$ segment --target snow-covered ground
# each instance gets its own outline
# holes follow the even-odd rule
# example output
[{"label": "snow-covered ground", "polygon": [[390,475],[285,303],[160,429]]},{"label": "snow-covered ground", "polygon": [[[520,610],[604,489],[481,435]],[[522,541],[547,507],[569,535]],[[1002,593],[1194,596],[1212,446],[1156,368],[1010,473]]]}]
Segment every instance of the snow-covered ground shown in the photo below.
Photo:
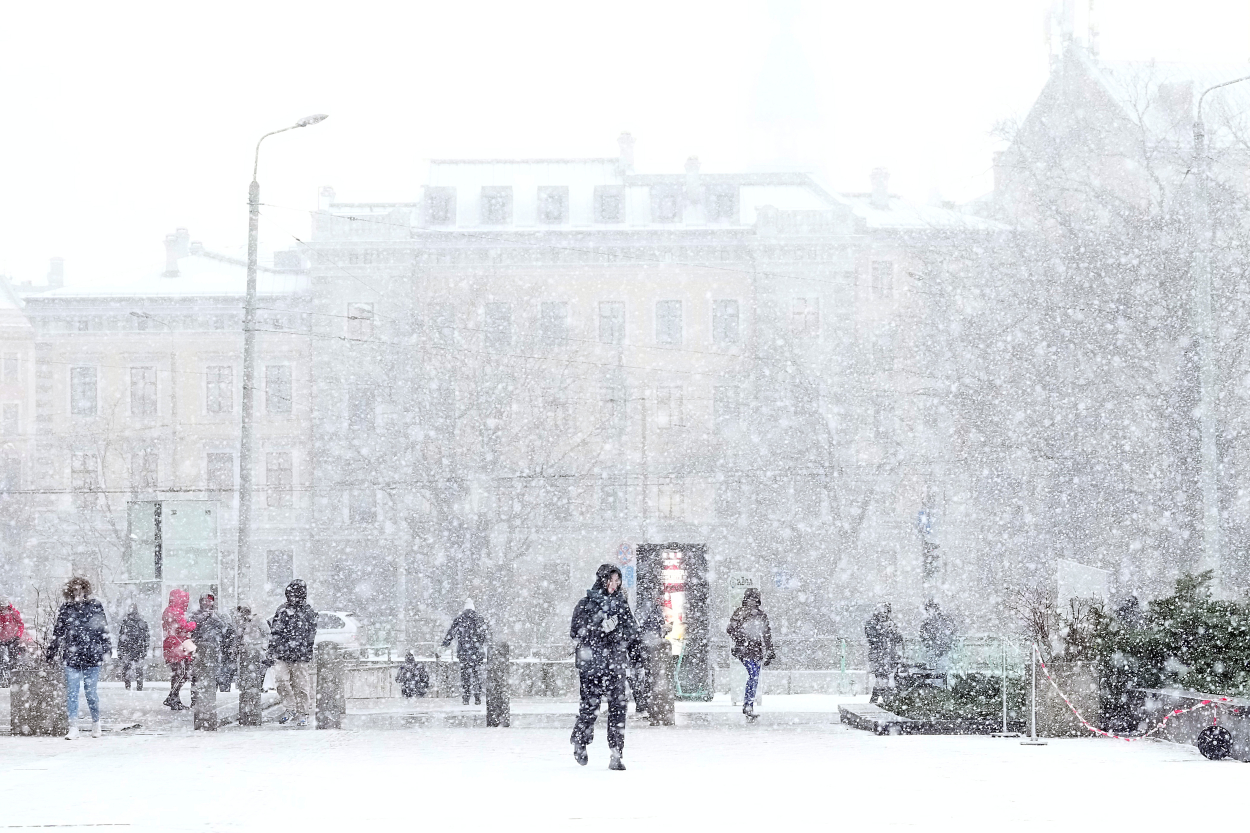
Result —
[{"label": "snow-covered ground", "polygon": [[978,737],[880,737],[836,725],[651,727],[630,722],[623,773],[608,772],[602,722],[586,769],[572,761],[566,728],[437,728],[394,731],[321,731],[268,727],[214,733],[115,734],[75,740],[0,737],[0,827],[126,825],[133,831],[419,830],[432,823],[464,830],[588,830],[587,825],[642,822],[716,830],[948,829],[1003,830],[1175,829],[1240,826],[1244,814],[1236,800],[1250,771],[1238,762],[1207,762],[1192,747],[1089,739],[1051,741],[1046,747],[1026,747],[1013,740]]}]

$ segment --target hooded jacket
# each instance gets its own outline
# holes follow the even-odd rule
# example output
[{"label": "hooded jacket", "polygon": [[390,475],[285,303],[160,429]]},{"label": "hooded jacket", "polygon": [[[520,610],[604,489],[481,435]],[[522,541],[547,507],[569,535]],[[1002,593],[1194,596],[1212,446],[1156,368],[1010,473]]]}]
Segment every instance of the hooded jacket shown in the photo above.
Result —
[{"label": "hooded jacket", "polygon": [[582,672],[623,675],[630,664],[630,652],[635,650],[639,639],[639,632],[623,588],[610,595],[605,588],[609,576],[620,571],[615,565],[604,564],[597,570],[595,583],[575,606],[570,625],[570,637],[577,642],[575,653],[577,668]]},{"label": "hooded jacket", "polygon": [[732,655],[738,660],[769,663],[775,658],[768,616],[762,611],[759,590],[749,587],[745,592],[741,605],[732,614],[727,631],[733,642]]},{"label": "hooded jacket", "polygon": [[0,644],[20,640],[25,633],[24,623],[19,612],[11,603],[0,608]]},{"label": "hooded jacket", "polygon": [[131,611],[123,619],[119,628],[118,651],[119,657],[123,659],[133,659],[145,657],[150,646],[150,633],[148,625],[137,611]]},{"label": "hooded jacket", "polygon": [[305,582],[296,578],[285,589],[286,604],[279,607],[270,623],[271,637],[269,647],[269,657],[277,661],[302,663],[312,661],[317,625],[317,614],[307,602],[307,590]]},{"label": "hooded jacket", "polygon": [[190,616],[190,620],[195,626],[197,650],[197,659],[202,662],[214,665],[219,665],[228,660],[233,651],[234,629],[230,622],[215,609],[206,609],[202,607]]},{"label": "hooded jacket", "polygon": [[165,662],[170,663],[181,661],[186,658],[179,655],[178,648],[185,640],[191,636],[196,627],[195,623],[187,621],[186,614],[190,599],[188,591],[175,589],[170,592],[168,605],[162,615],[162,629],[164,636],[162,647]]},{"label": "hooded jacket", "polygon": [[482,663],[485,659],[486,646],[489,640],[489,629],[484,619],[471,608],[467,608],[454,619],[441,644],[442,648],[448,646],[454,638],[457,642],[456,656],[460,662],[473,663]]},{"label": "hooded jacket", "polygon": [[49,660],[59,652],[62,656],[67,667],[78,669],[87,669],[99,666],[111,647],[104,608],[97,599],[83,599],[61,604],[53,631],[52,640],[47,652]]}]

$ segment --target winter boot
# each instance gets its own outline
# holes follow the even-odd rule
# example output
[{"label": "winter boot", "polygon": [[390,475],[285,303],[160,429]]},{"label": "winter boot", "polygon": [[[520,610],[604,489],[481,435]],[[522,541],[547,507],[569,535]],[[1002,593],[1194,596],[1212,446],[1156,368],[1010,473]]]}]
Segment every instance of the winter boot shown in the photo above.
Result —
[{"label": "winter boot", "polygon": [[78,727],[75,725],[71,725],[65,737],[66,740],[76,740],[78,737]]},{"label": "winter boot", "polygon": [[743,710],[743,714],[747,717],[748,721],[754,721],[759,717],[754,711],[753,704],[744,704]]},{"label": "winter boot", "polygon": [[462,695],[462,705],[469,706],[470,699],[469,695]]},{"label": "winter boot", "polygon": [[131,688],[131,683],[128,679],[126,682],[125,680],[124,686],[126,690],[130,690]]},{"label": "winter boot", "polygon": [[102,724],[100,720],[97,720],[92,723],[91,734],[91,738],[100,738],[102,735]]},{"label": "winter boot", "polygon": [[621,759],[622,750],[612,750],[608,769],[614,771],[625,771],[626,769]]},{"label": "winter boot", "polygon": [[573,752],[575,760],[580,766],[586,766],[588,762],[588,757],[585,744],[575,741],[573,743]]},{"label": "winter boot", "polygon": [[474,695],[474,705],[481,705],[481,696],[479,695]]},{"label": "winter boot", "polygon": [[143,682],[141,679],[136,682],[136,690],[138,691],[142,691],[143,689]]}]

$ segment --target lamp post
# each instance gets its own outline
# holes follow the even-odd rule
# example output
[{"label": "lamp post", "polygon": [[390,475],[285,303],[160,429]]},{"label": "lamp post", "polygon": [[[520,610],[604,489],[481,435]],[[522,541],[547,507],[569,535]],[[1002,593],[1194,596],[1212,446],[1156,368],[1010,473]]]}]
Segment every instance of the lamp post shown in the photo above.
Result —
[{"label": "lamp post", "polygon": [[1194,125],[1194,158],[1192,168],[1195,174],[1194,227],[1194,294],[1193,299],[1199,358],[1200,482],[1203,508],[1201,569],[1214,571],[1212,591],[1219,598],[1222,594],[1222,534],[1219,508],[1216,394],[1218,384],[1214,354],[1214,327],[1211,297],[1211,255],[1213,230],[1210,221],[1209,190],[1209,158],[1201,107],[1206,95],[1217,89],[1250,80],[1250,75],[1209,87],[1199,96]]},{"label": "lamp post", "polygon": [[250,534],[252,499],[253,405],[254,398],[255,322],[257,283],[257,262],[259,207],[259,185],[257,179],[260,146],[265,138],[290,130],[309,126],[325,120],[328,116],[323,113],[304,117],[291,126],[265,134],[257,142],[254,158],[253,175],[248,194],[249,220],[247,274],[243,329],[244,339],[239,469],[238,546],[236,562],[235,587],[236,604],[240,604],[250,589]]}]

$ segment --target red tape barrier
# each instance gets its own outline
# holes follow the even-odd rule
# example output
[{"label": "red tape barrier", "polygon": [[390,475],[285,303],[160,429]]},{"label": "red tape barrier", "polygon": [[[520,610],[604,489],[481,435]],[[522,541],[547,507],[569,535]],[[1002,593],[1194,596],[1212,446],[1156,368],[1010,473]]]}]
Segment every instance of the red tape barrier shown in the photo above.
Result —
[{"label": "red tape barrier", "polygon": [[1088,722],[1059,687],[1039,653],[1037,659],[1047,679],[1084,728],[1100,736],[1127,741],[1134,741],[1147,739],[1164,728],[1171,718],[1205,708],[1215,709],[1215,725],[1218,725],[1218,709],[1231,702],[1230,698],[1224,697],[1203,700],[1199,703],[1189,707],[1173,709],[1155,726],[1142,734],[1133,736],[1122,736],[1099,729]]}]

